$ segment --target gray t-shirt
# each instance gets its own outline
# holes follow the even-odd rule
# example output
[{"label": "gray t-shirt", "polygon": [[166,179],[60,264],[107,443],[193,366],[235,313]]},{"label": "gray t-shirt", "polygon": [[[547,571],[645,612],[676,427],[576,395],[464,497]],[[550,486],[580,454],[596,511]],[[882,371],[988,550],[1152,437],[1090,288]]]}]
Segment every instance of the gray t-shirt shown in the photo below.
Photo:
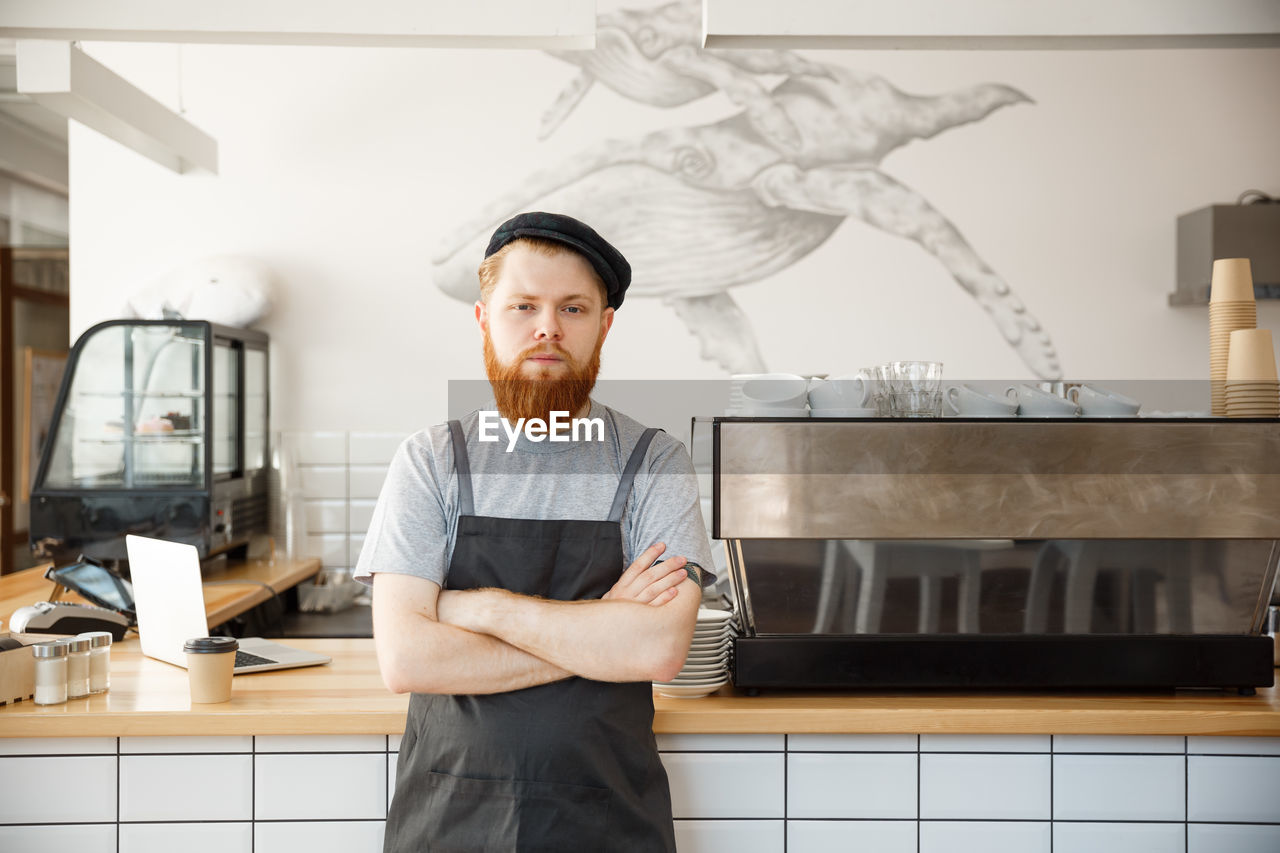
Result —
[{"label": "gray t-shirt", "polygon": [[[499,426],[497,442],[478,441],[478,411],[461,417],[472,475],[474,510],[480,516],[553,520],[606,520],[627,461],[645,428],[634,420],[593,400],[588,418],[600,418],[604,424],[603,441],[533,442],[521,433],[509,453],[507,435]],[[412,435],[400,445],[379,496],[354,576],[368,584],[376,572],[413,574],[444,586],[455,542],[458,514],[458,481],[448,424],[439,424]],[[701,566],[704,586],[714,581],[712,556],[700,508],[698,485],[689,456],[682,443],[661,431],[654,438],[638,471],[622,516],[623,570],[645,549],[659,540],[667,545],[659,560],[681,555]]]}]

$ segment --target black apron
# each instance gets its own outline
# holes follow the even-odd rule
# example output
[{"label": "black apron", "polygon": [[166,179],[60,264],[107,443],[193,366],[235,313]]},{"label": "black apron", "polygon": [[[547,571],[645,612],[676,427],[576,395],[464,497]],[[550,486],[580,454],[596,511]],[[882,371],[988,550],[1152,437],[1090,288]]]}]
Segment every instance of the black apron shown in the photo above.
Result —
[{"label": "black apron", "polygon": [[[396,788],[386,823],[384,852],[431,851],[675,851],[668,780],[653,735],[652,687],[649,682],[609,683],[572,677],[556,682],[494,695],[412,694],[398,761]],[[656,431],[646,429],[627,462],[606,521],[515,519],[474,516],[469,458],[460,422],[450,422],[459,488],[459,515],[455,547],[445,583],[450,590],[497,587],[521,594],[560,600],[600,599],[625,570],[620,520],[637,470]]]}]

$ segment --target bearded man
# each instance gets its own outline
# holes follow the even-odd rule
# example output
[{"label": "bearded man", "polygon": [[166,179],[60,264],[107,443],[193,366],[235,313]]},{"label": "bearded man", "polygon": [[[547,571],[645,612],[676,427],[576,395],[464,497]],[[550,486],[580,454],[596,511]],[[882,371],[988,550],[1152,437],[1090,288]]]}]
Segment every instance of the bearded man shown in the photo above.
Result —
[{"label": "bearded man", "polygon": [[574,442],[521,433],[508,442],[479,440],[480,412],[421,431],[402,443],[383,486],[355,574],[373,586],[375,644],[382,676],[391,691],[412,693],[385,835],[385,851],[468,850],[675,851],[669,785],[652,735],[652,680],[671,680],[684,664],[711,558],[691,463],[681,443],[591,399],[602,347],[630,282],[630,267],[620,253],[590,227],[565,215],[525,212],[495,231],[479,269],[481,299],[474,307],[497,411],[510,425],[558,412],[603,423]]}]

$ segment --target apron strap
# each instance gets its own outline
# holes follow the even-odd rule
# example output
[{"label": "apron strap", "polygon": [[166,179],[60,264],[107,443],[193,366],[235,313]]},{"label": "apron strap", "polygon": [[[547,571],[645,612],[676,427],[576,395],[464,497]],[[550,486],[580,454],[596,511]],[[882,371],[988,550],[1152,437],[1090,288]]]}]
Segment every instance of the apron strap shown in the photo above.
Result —
[{"label": "apron strap", "polygon": [[607,520],[613,522],[620,522],[635,476],[654,437],[659,430],[655,428],[648,428],[644,432],[635,446],[625,467]]},{"label": "apron strap", "polygon": [[459,495],[459,515],[474,516],[474,508],[471,475],[465,437],[461,423],[457,420],[450,420],[449,425],[454,453],[455,469],[458,475]]}]

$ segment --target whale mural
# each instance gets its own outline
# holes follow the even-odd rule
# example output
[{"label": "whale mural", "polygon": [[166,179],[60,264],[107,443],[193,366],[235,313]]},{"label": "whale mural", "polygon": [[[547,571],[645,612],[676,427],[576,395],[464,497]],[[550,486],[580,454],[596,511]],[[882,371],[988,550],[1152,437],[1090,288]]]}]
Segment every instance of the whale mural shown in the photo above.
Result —
[{"label": "whale mural", "polygon": [[936,95],[905,94],[879,75],[829,63],[816,63],[786,51],[701,51],[699,3],[681,1],[644,9],[626,9],[600,15],[596,50],[553,53],[580,71],[543,116],[538,137],[551,135],[597,82],[638,103],[668,109],[722,92],[739,110],[725,120],[594,142],[564,162],[552,162],[487,204],[443,239],[432,258],[434,283],[447,295],[470,302],[479,296],[475,267],[495,226],[520,210],[547,209],[579,216],[616,244],[637,271],[627,298],[657,298],[670,307],[698,339],[702,355],[732,373],[765,372],[753,324],[731,296],[733,287],[765,280],[820,247],[848,217],[912,241],[934,256],[991,318],[1003,338],[1037,377],[1060,378],[1062,371],[1052,339],[1011,288],[974,250],[956,227],[920,193],[880,170],[881,160],[901,146],[983,118],[1002,108],[1032,101],[1010,85],[986,83]]}]

